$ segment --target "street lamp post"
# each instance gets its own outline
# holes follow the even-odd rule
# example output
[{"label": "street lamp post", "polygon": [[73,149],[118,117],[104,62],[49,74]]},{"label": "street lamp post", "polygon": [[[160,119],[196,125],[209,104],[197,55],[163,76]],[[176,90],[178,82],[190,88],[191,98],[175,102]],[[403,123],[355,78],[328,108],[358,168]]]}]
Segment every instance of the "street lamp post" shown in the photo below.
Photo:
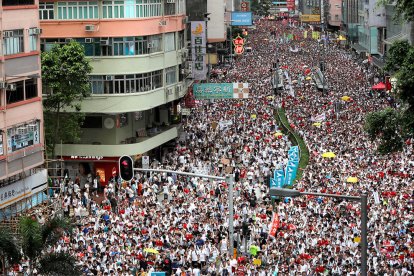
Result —
[{"label": "street lamp post", "polygon": [[351,196],[332,194],[321,193],[305,192],[301,192],[297,190],[290,189],[276,188],[271,188],[269,193],[271,196],[290,197],[296,197],[304,195],[309,195],[334,198],[343,199],[360,202],[361,204],[361,276],[367,276],[367,220],[368,222],[367,215],[367,194],[362,194],[359,196]]}]

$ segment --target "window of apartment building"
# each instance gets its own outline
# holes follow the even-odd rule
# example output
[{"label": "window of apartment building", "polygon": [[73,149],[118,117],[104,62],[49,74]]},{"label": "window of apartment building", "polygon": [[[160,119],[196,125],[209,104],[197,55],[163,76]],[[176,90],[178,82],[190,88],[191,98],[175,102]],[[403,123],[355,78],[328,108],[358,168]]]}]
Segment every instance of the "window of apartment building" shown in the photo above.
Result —
[{"label": "window of apartment building", "polygon": [[94,19],[98,18],[98,1],[82,1],[80,2],[58,2],[58,8],[57,6],[58,15],[58,19]]},{"label": "window of apartment building", "polygon": [[[107,37],[97,38],[76,38],[75,41],[79,42],[85,48],[85,55],[90,56],[116,56],[135,55],[139,55],[159,52],[162,50],[161,45],[162,39],[162,35],[154,35],[152,36],[129,37],[111,38]],[[59,38],[53,39],[41,39],[41,51],[50,51],[55,44],[65,44],[69,42],[69,39]]]},{"label": "window of apartment building", "polygon": [[178,45],[179,49],[181,49],[185,48],[185,42],[186,44],[185,38],[184,31],[180,31],[178,34]]},{"label": "window of apartment building", "polygon": [[164,47],[164,51],[167,52],[174,51],[176,49],[175,44],[175,34],[174,32],[172,33],[167,33],[165,34]]},{"label": "window of apartment building", "polygon": [[30,80],[25,80],[25,97],[26,101],[28,99],[34,98],[38,96],[38,91],[37,80],[35,79],[28,79]]},{"label": "window of apartment building", "polygon": [[2,0],[2,5],[5,6],[9,6],[26,5],[34,5],[35,3],[35,1],[33,0]]},{"label": "window of apartment building", "polygon": [[141,17],[146,17],[161,16],[162,14],[162,6],[161,0],[136,0],[136,17],[140,18]]},{"label": "window of apartment building", "polygon": [[124,1],[103,1],[102,9],[103,11],[103,18],[124,18]]},{"label": "window of apartment building", "polygon": [[23,29],[18,29],[20,30],[11,30],[3,31],[3,45],[4,55],[10,55],[24,52],[24,48]]},{"label": "window of apartment building", "polygon": [[39,19],[42,20],[50,20],[54,19],[54,3],[50,2],[40,2],[39,5]]},{"label": "window of apartment building", "polygon": [[103,2],[102,8],[103,14],[103,18],[137,18],[146,17],[161,16],[161,0],[107,0]]},{"label": "window of apartment building", "polygon": [[168,3],[166,0],[164,3],[164,15],[172,15],[176,14],[176,6],[175,2],[171,3]]},{"label": "window of apartment building", "polygon": [[119,38],[113,38],[113,55],[117,56],[124,55],[135,55],[135,48],[134,37],[123,37]]},{"label": "window of apartment building", "polygon": [[166,81],[166,85],[176,84],[175,83],[177,82],[177,71],[176,66],[173,66],[165,69]]},{"label": "window of apartment building", "polygon": [[24,100],[24,81],[19,81],[12,84],[16,87],[12,90],[8,89],[6,93],[6,104],[10,104],[22,101]]},{"label": "window of apartment building", "polygon": [[29,34],[29,51],[37,51],[38,49],[38,36],[35,32],[35,28],[31,28],[28,30]]},{"label": "window of apartment building", "polygon": [[113,94],[134,93],[150,91],[158,88],[162,87],[162,70],[157,70],[157,71],[140,74],[121,75],[109,76],[110,75],[103,76],[99,76],[95,75],[90,77],[91,83],[92,94]]},{"label": "window of apartment building", "polygon": [[150,44],[148,45],[149,51],[149,53],[154,53],[162,51],[162,35],[151,35],[153,36],[149,36],[149,42]]},{"label": "window of apartment building", "polygon": [[81,128],[102,128],[102,116],[85,116],[83,123],[81,126]]},{"label": "window of apartment building", "polygon": [[11,104],[29,99],[34,98],[38,96],[37,81],[36,79],[27,79],[29,80],[21,81],[13,83],[15,85],[15,89],[12,90],[8,89],[6,93],[6,104]]},{"label": "window of apartment building", "polygon": [[187,13],[185,11],[185,1],[183,0],[178,0],[177,9],[177,14],[183,14]]}]

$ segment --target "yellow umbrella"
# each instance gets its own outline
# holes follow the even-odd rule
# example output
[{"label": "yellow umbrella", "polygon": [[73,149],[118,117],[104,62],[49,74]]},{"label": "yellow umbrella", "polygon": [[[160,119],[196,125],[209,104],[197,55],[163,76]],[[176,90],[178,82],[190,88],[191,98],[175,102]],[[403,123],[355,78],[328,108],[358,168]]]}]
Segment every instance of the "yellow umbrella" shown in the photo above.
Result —
[{"label": "yellow umbrella", "polygon": [[251,119],[256,119],[257,115],[256,117],[256,114],[251,114]]},{"label": "yellow umbrella", "polygon": [[306,80],[311,80],[313,78],[309,77],[306,77]]},{"label": "yellow umbrella", "polygon": [[283,136],[283,133],[279,132],[277,132],[273,135],[276,137],[281,136]]},{"label": "yellow umbrella", "polygon": [[274,96],[267,96],[267,99],[270,100],[274,99]]},{"label": "yellow umbrella", "polygon": [[327,158],[335,158],[336,156],[336,154],[332,152],[326,152],[322,154],[322,157]]},{"label": "yellow umbrella", "polygon": [[349,101],[351,98],[348,96],[344,96],[340,98],[344,101]]},{"label": "yellow umbrella", "polygon": [[321,123],[320,122],[316,122],[312,124],[313,126],[320,127],[321,125]]},{"label": "yellow umbrella", "polygon": [[346,183],[357,183],[358,182],[358,178],[356,177],[348,177],[346,181],[348,182]]},{"label": "yellow umbrella", "polygon": [[159,251],[153,248],[146,248],[145,247],[144,252],[156,254],[159,254]]}]

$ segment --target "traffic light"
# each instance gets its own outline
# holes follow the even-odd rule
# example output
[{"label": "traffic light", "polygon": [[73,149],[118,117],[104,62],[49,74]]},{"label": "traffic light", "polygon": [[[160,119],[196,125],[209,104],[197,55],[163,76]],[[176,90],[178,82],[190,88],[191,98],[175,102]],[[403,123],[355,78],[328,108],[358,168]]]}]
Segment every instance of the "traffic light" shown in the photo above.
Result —
[{"label": "traffic light", "polygon": [[121,156],[119,160],[119,167],[120,177],[125,181],[130,181],[133,177],[134,173],[133,172],[133,161],[130,156]]}]

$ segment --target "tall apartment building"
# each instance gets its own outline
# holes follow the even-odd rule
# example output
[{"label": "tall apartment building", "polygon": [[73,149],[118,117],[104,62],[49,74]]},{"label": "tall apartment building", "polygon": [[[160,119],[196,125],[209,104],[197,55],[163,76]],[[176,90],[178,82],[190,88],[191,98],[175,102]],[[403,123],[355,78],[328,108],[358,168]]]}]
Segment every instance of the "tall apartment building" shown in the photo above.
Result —
[{"label": "tall apartment building", "polygon": [[350,44],[357,43],[358,41],[358,10],[359,0],[343,0],[342,3],[342,17],[341,28],[340,33],[345,36],[347,37],[347,43],[352,43]]},{"label": "tall apartment building", "polygon": [[40,51],[39,36],[40,32],[38,14],[38,0],[2,0],[0,7],[0,38],[1,42],[0,51],[0,93],[1,97],[0,104],[0,222],[42,202],[47,197],[44,192],[47,187],[47,177],[46,170],[38,168],[43,164],[44,159],[42,98],[40,76]]},{"label": "tall apartment building", "polygon": [[185,0],[96,0],[80,1],[44,0],[39,3],[39,14],[42,31],[41,40],[41,51],[49,51],[54,44],[65,44],[74,39],[85,47],[85,53],[89,58],[94,71],[90,74],[91,87],[91,96],[82,102],[81,111],[86,114],[80,142],[57,145],[55,152],[63,157],[68,174],[71,178],[80,177],[81,181],[90,173],[99,175],[102,183],[106,183],[118,170],[117,159],[123,155],[133,156],[137,160],[152,150],[179,136],[179,125],[177,121],[177,107],[181,98],[185,95],[191,82],[187,77],[186,63],[187,55],[185,30],[187,25]]}]

